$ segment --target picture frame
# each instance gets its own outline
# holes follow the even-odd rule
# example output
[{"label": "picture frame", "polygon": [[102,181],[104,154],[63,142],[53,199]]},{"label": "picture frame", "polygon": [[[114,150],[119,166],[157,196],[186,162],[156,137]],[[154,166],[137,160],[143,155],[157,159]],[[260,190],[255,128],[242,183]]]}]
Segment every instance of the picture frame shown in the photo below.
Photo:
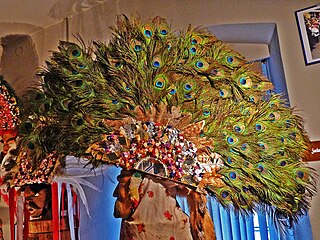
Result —
[{"label": "picture frame", "polygon": [[320,4],[309,7],[295,11],[295,14],[299,32],[301,44],[302,46],[305,63],[307,65],[315,64],[320,62]]}]

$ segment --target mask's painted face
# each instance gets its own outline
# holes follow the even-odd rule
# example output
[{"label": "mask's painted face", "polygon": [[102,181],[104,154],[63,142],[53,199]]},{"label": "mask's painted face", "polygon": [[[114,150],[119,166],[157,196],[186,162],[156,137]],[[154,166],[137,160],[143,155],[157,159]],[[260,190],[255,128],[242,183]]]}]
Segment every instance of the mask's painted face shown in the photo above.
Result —
[{"label": "mask's painted face", "polygon": [[6,133],[1,136],[0,137],[0,151],[4,157],[7,154],[10,149],[12,149],[16,148],[15,134],[11,133]]},{"label": "mask's painted face", "polygon": [[27,205],[27,208],[29,212],[31,217],[36,218],[43,217],[44,209],[45,211],[48,206],[47,205],[47,193],[46,188],[43,189],[37,192],[32,191],[30,187],[29,186],[25,188],[24,194]]}]

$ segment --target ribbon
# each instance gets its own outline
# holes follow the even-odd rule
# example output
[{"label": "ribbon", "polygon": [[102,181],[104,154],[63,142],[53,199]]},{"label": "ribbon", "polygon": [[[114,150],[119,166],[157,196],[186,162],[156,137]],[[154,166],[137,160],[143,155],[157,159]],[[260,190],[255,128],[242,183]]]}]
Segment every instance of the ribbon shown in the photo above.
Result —
[{"label": "ribbon", "polygon": [[53,234],[53,240],[59,240],[59,215],[58,208],[59,210],[58,203],[58,186],[57,182],[53,182],[51,186],[52,192],[52,210]]},{"label": "ribbon", "polygon": [[90,187],[91,188],[99,192],[101,192],[101,190],[97,187],[88,181],[80,177],[68,176],[55,176],[54,179],[55,182],[72,184],[72,185],[77,193],[78,193],[81,200],[84,206],[89,217],[91,218],[90,211],[89,213],[89,208],[86,196],[82,186]]},{"label": "ribbon", "polygon": [[15,190],[14,188],[10,188],[9,193],[9,206],[10,222],[10,226],[11,240],[15,240],[15,228],[14,223],[15,225],[15,218],[14,220],[16,208],[15,197]]},{"label": "ribbon", "polygon": [[66,208],[65,210],[65,197],[66,185],[65,183],[61,183],[61,189],[62,187],[61,191],[61,195],[58,196],[61,196],[61,212],[62,214],[60,215],[64,216],[66,215],[65,212]]},{"label": "ribbon", "polygon": [[70,184],[67,183],[66,186],[67,194],[68,204],[68,214],[69,222],[70,232],[71,240],[76,240],[75,235],[74,215],[73,202],[72,192]]},{"label": "ribbon", "polygon": [[29,224],[30,216],[29,212],[27,208],[27,204],[28,203],[24,202],[24,224],[23,235],[24,239],[28,239],[27,238],[29,234]]},{"label": "ribbon", "polygon": [[16,240],[23,240],[23,220],[24,212],[23,214],[24,208],[24,201],[23,196],[19,195],[17,195],[17,212],[16,216],[17,222],[17,236]]},{"label": "ribbon", "polygon": [[[61,202],[62,196],[61,198],[62,190],[62,184],[58,182],[57,184],[58,186],[58,214],[59,222],[59,226],[61,226],[61,212],[60,205],[61,207]],[[61,235],[59,232],[59,240],[61,240]]]}]

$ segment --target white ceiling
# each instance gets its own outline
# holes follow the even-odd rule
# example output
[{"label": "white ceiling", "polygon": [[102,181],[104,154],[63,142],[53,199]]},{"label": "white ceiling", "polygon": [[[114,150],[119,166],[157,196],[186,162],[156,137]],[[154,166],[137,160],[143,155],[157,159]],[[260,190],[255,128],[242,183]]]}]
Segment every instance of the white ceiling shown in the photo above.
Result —
[{"label": "white ceiling", "polygon": [[67,17],[77,14],[106,0],[0,0],[0,38],[10,34],[31,34],[40,30],[48,27],[62,20]]}]

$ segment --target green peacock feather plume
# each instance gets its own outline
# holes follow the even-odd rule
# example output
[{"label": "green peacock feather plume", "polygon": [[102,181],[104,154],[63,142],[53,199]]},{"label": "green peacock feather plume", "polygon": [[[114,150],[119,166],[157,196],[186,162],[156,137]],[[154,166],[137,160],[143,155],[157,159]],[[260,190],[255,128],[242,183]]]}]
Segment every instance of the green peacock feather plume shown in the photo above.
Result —
[{"label": "green peacock feather plume", "polygon": [[308,210],[311,197],[315,194],[315,172],[300,161],[308,151],[309,141],[301,119],[278,94],[272,92],[273,85],[268,79],[251,69],[245,58],[203,29],[189,27],[185,32],[174,33],[164,19],[157,17],[147,23],[121,16],[112,30],[113,36],[108,44],[96,41],[88,48],[82,43],[60,42],[59,49],[47,60],[45,68],[39,72],[41,86],[29,94],[29,111],[21,125],[22,146],[36,165],[53,152],[60,156],[71,155],[87,158],[93,164],[114,164],[126,169],[135,169],[147,172],[152,168],[152,174],[176,181],[212,195],[225,206],[233,205],[234,209],[249,212],[262,205],[267,206],[278,216],[296,220],[300,215]]}]

